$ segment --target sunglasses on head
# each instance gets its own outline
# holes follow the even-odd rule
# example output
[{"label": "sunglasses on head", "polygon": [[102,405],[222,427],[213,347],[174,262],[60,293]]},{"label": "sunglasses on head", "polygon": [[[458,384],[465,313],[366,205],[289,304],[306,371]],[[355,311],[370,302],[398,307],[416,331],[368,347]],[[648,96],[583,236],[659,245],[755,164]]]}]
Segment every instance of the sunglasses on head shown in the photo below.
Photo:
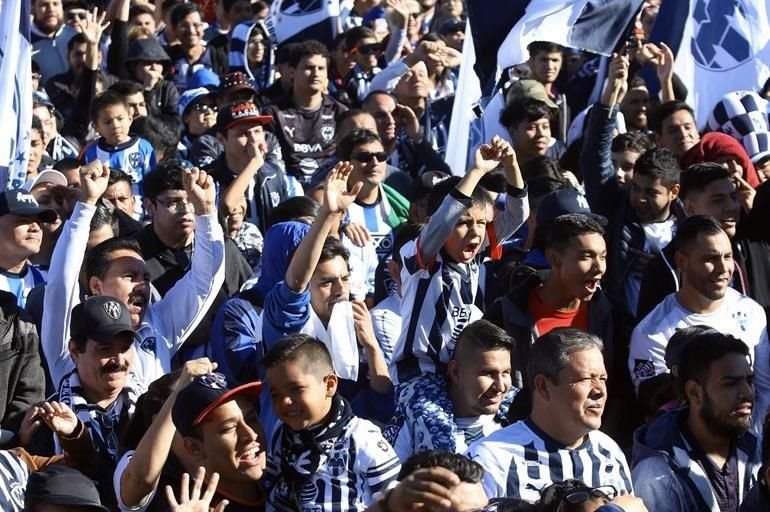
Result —
[{"label": "sunglasses on head", "polygon": [[576,488],[564,495],[560,504],[559,510],[563,510],[565,505],[575,505],[584,503],[592,499],[604,499],[609,502],[617,496],[617,490],[612,486],[602,486],[593,488],[585,487]]},{"label": "sunglasses on head", "polygon": [[359,53],[366,55],[368,55],[380,52],[382,47],[379,43],[370,43],[372,44],[367,44],[356,47],[355,50]]},{"label": "sunglasses on head", "polygon": [[376,158],[378,162],[385,162],[388,156],[386,152],[367,152],[364,151],[351,154],[351,159],[364,163],[369,163]]}]

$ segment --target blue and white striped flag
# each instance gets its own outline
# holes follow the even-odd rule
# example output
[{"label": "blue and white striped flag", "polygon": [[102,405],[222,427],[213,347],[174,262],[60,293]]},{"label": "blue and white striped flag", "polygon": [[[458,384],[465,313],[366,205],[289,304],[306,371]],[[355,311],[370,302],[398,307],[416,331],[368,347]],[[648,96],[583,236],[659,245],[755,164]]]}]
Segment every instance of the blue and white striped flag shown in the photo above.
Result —
[{"label": "blue and white striped flag", "polygon": [[674,70],[688,89],[687,102],[694,108],[699,128],[704,128],[713,109],[723,96],[729,92],[741,90],[759,91],[770,75],[770,0],[668,0],[662,3],[650,40],[656,43],[665,42],[672,50],[676,57]]},{"label": "blue and white striped flag", "polygon": [[330,47],[339,30],[340,0],[273,0],[269,15],[265,22],[273,40],[278,44],[289,42],[298,42],[311,39],[321,41]]},{"label": "blue and white striped flag", "polygon": [[32,47],[30,41],[30,0],[0,0],[0,125],[2,129],[0,133],[0,189],[20,187],[25,182],[32,117],[31,63]]}]

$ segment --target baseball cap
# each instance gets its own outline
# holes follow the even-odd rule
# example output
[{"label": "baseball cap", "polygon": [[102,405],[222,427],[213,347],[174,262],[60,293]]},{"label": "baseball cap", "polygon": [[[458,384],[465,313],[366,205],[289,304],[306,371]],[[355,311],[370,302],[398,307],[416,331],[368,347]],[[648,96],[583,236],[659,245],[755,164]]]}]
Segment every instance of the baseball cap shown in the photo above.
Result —
[{"label": "baseball cap", "polygon": [[244,73],[239,71],[238,71],[228,73],[224,76],[220,85],[220,93],[223,95],[232,94],[242,90],[248,90],[256,94],[257,91],[251,79]]},{"label": "baseball cap", "polygon": [[413,181],[411,186],[409,195],[410,201],[417,201],[427,197],[435,186],[439,183],[449,178],[449,175],[441,171],[427,171]]},{"label": "baseball cap", "polygon": [[226,377],[220,373],[215,372],[198,376],[179,392],[172,409],[172,420],[176,428],[183,437],[191,436],[195,428],[202,423],[205,419],[214,409],[238,396],[242,396],[256,402],[262,388],[262,382],[252,382],[230,389],[229,390]]},{"label": "baseball cap", "polygon": [[45,106],[49,108],[54,108],[54,105],[51,100],[47,93],[43,91],[33,91],[33,104],[39,104]]},{"label": "baseball cap", "polygon": [[118,334],[125,333],[136,335],[131,323],[130,313],[125,305],[117,299],[107,296],[99,295],[90,297],[73,308],[70,323],[70,334],[73,339],[78,340],[91,339],[100,343],[106,343]]},{"label": "baseball cap", "polygon": [[536,221],[539,226],[550,222],[562,215],[569,214],[582,214],[592,218],[605,227],[607,224],[607,219],[600,215],[592,213],[585,197],[573,188],[564,188],[566,189],[556,190],[550,193],[543,198],[537,210]]},{"label": "baseball cap", "polygon": [[180,96],[177,107],[178,116],[183,116],[187,108],[200,99],[214,94],[212,91],[205,87],[200,87],[192,89],[188,89]]},{"label": "baseball cap", "polygon": [[11,189],[3,192],[0,196],[0,216],[8,214],[23,216],[37,217],[41,222],[54,222],[58,216],[53,209],[40,207],[34,197],[27,190],[21,189]]},{"label": "baseball cap", "polygon": [[72,507],[78,507],[78,510],[91,511],[100,511],[109,512],[109,509],[101,504],[98,491],[94,482],[75,469],[61,465],[53,465],[43,470],[30,473],[25,494],[25,499],[28,504],[39,503]]},{"label": "baseball cap", "polygon": [[457,18],[452,18],[441,25],[439,29],[439,34],[445,35],[457,32],[464,32],[466,25],[465,21]]},{"label": "baseball cap", "polygon": [[218,113],[216,128],[217,132],[223,133],[237,124],[248,122],[255,122],[262,125],[266,125],[272,121],[273,117],[268,115],[261,115],[258,108],[253,102],[247,101],[240,101],[228,104],[221,108]]},{"label": "baseball cap", "polygon": [[23,188],[28,191],[32,191],[34,187],[44,184],[48,184],[62,186],[66,186],[68,185],[66,177],[60,172],[54,169],[48,169],[40,172],[33,178],[26,181]]},{"label": "baseball cap", "polygon": [[202,67],[194,72],[188,79],[186,84],[188,89],[192,89],[202,87],[213,89],[219,87],[220,83],[220,78],[215,72],[208,68]]},{"label": "baseball cap", "polygon": [[533,79],[523,79],[517,81],[512,84],[506,94],[506,103],[510,104],[516,101],[526,98],[532,98],[544,102],[550,108],[554,109],[559,108],[548,95],[543,84]]}]

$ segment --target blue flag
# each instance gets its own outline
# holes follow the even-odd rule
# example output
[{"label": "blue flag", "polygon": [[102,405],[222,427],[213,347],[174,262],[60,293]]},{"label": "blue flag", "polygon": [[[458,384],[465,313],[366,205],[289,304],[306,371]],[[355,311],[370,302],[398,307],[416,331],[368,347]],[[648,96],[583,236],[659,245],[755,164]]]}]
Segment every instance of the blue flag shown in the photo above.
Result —
[{"label": "blue flag", "polygon": [[26,0],[4,0],[0,14],[0,124],[2,131],[0,138],[0,190],[22,187],[26,177],[32,116],[31,58],[32,48],[30,41],[30,2]]},{"label": "blue flag", "polygon": [[280,44],[290,42],[300,42],[305,40],[314,39],[320,41],[330,47],[338,32],[339,26],[340,0],[274,0],[265,23],[274,41]]}]

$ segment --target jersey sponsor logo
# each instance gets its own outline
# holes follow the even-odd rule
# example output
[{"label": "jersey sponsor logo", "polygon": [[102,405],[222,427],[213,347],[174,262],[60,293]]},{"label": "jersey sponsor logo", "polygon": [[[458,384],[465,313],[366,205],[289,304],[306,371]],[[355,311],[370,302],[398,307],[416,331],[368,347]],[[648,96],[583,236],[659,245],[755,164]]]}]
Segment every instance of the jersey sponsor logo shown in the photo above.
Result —
[{"label": "jersey sponsor logo", "polygon": [[140,348],[145,351],[152,354],[156,352],[156,337],[149,337],[143,339],[140,344]]},{"label": "jersey sponsor logo", "polygon": [[335,133],[335,129],[334,126],[323,126],[321,129],[321,135],[325,141],[330,142],[333,138]]},{"label": "jersey sponsor logo", "polygon": [[655,376],[655,371],[654,364],[651,360],[635,359],[634,374],[639,378],[649,378]]},{"label": "jersey sponsor logo", "polygon": [[323,150],[321,143],[309,144],[293,143],[294,152],[299,153],[304,153],[319,152]]},{"label": "jersey sponsor logo", "polygon": [[134,152],[129,155],[128,159],[129,165],[130,165],[132,169],[137,169],[141,166],[142,162],[142,155],[138,152]]},{"label": "jersey sponsor logo", "polygon": [[103,308],[108,317],[112,318],[113,320],[117,320],[120,316],[121,310],[120,305],[115,301],[107,301],[103,306]]},{"label": "jersey sponsor logo", "polygon": [[293,138],[295,134],[296,128],[294,127],[284,126],[283,129],[289,136]]},{"label": "jersey sponsor logo", "polygon": [[277,192],[270,192],[270,198],[272,206],[275,207],[280,203],[280,194]]},{"label": "jersey sponsor logo", "polygon": [[384,452],[388,452],[388,448],[389,448],[387,443],[384,439],[380,439],[377,443],[377,447],[381,449]]}]

